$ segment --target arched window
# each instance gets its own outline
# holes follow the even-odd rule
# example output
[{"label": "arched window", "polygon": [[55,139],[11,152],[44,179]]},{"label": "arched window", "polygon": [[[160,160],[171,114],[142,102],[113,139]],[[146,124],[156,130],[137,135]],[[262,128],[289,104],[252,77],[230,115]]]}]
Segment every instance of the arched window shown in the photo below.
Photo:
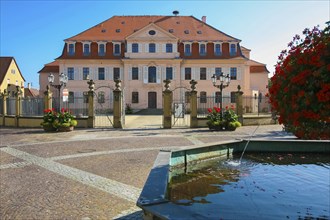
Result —
[{"label": "arched window", "polygon": [[105,56],[105,45],[104,44],[100,44],[99,47],[99,56]]},{"label": "arched window", "polygon": [[221,54],[221,44],[215,44],[215,54],[216,56],[220,56]]},{"label": "arched window", "polygon": [[230,54],[231,56],[235,56],[236,54],[236,44],[231,44],[230,47]]},{"label": "arched window", "polygon": [[204,44],[200,44],[200,54],[201,56],[205,56],[206,54],[206,45]]},{"label": "arched window", "polygon": [[115,56],[119,56],[120,54],[120,44],[115,44],[114,47],[114,54]]},{"label": "arched window", "polygon": [[69,44],[69,48],[68,52],[70,56],[73,56],[75,52],[74,49],[74,44]]},{"label": "arched window", "polygon": [[184,52],[186,56],[190,56],[191,54],[191,45],[189,44],[185,44],[185,51]]},{"label": "arched window", "polygon": [[88,44],[84,44],[84,56],[86,56],[90,55],[90,45]]},{"label": "arched window", "polygon": [[148,69],[148,82],[151,83],[156,83],[156,67],[152,66],[151,65]]}]

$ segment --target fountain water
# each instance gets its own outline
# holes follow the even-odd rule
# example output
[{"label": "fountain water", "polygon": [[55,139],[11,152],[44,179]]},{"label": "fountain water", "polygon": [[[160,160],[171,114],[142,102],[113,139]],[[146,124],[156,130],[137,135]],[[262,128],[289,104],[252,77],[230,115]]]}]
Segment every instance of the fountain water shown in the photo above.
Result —
[{"label": "fountain water", "polygon": [[256,131],[259,127],[260,126],[259,124],[250,136],[243,150],[239,160],[237,161],[228,161],[227,164],[233,166],[237,166],[241,164],[241,161],[246,150],[249,143],[251,139],[254,135]]}]

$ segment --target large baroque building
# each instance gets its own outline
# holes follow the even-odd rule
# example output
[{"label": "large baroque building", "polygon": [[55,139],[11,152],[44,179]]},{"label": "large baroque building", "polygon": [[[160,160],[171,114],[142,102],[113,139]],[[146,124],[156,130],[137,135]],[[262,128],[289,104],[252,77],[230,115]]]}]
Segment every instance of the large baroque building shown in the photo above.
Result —
[{"label": "large baroque building", "polygon": [[112,99],[112,91],[115,79],[121,79],[126,103],[131,104],[132,109],[162,108],[162,91],[164,90],[163,79],[171,79],[171,88],[174,92],[174,100],[185,100],[190,87],[189,82],[193,79],[198,82],[197,87],[198,95],[202,97],[209,96],[218,97],[219,91],[212,85],[211,78],[213,74],[222,72],[231,77],[231,83],[223,92],[224,96],[231,97],[239,84],[245,95],[250,96],[257,94],[263,94],[267,93],[268,71],[265,65],[250,59],[250,50],[240,45],[241,40],[224,33],[207,24],[205,16],[200,20],[192,16],[115,16],[93,27],[65,40],[63,51],[56,61],[45,65],[43,69],[39,71],[40,75],[40,89],[45,91],[48,75],[51,71],[58,80],[59,73],[65,73],[68,77],[69,102],[74,97],[83,97],[88,89],[87,80],[92,79],[96,82],[96,92],[99,102],[104,102],[105,99]]}]

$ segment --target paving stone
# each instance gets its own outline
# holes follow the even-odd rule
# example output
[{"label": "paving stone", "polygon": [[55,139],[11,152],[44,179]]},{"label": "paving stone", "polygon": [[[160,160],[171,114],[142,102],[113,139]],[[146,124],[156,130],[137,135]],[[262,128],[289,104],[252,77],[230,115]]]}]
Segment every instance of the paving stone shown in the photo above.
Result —
[{"label": "paving stone", "polygon": [[31,166],[19,169],[14,172],[11,169],[1,170],[0,188],[1,192],[0,203],[0,219],[79,219],[83,218],[98,219],[111,219],[120,213],[120,210],[127,210],[135,204],[117,197],[75,181],[71,180],[42,168],[33,165]]}]

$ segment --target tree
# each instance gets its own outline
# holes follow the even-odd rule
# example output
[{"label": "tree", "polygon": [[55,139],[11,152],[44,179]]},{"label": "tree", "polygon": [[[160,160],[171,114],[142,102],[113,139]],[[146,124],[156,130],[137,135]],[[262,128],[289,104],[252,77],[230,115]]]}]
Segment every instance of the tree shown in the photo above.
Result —
[{"label": "tree", "polygon": [[305,139],[330,139],[330,31],[330,22],[327,22],[324,30],[320,30],[317,26],[312,29],[304,29],[302,38],[298,35],[294,36],[293,41],[288,44],[288,50],[283,50],[280,54],[275,69],[275,73],[271,80],[269,91],[269,96],[272,108],[279,116],[279,123],[284,125],[287,130],[295,134],[298,138]]}]

